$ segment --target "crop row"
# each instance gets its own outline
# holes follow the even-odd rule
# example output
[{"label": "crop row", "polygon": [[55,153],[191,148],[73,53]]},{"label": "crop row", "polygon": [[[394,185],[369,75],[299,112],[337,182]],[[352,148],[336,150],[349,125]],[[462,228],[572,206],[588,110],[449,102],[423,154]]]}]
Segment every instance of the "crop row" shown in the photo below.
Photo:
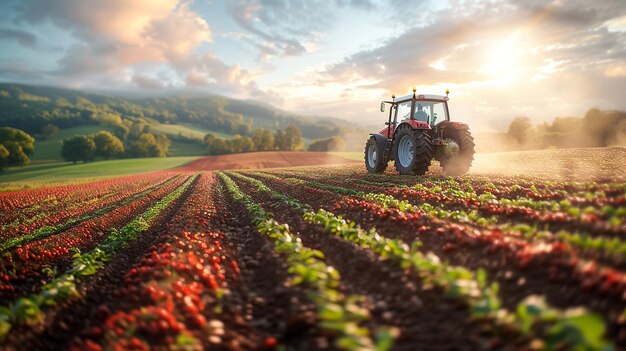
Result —
[{"label": "crop row", "polygon": [[[622,273],[610,268],[603,268],[592,262],[586,261],[579,258],[565,245],[561,242],[529,242],[522,237],[517,237],[499,228],[491,228],[479,229],[465,225],[452,223],[447,219],[452,216],[442,216],[440,210],[435,210],[434,214],[422,211],[412,211],[407,202],[388,198],[383,196],[378,203],[368,200],[358,200],[347,198],[341,202],[337,203],[336,208],[353,209],[358,212],[370,212],[381,220],[390,221],[414,229],[418,233],[425,233],[436,230],[440,235],[450,236],[450,243],[445,250],[455,250],[458,246],[457,242],[469,244],[476,244],[481,243],[487,246],[489,252],[504,250],[518,261],[521,267],[526,267],[534,260],[538,262],[547,260],[549,265],[556,266],[564,266],[561,268],[573,269],[572,275],[579,279],[579,283],[586,289],[597,289],[620,297],[626,290],[626,279]],[[354,194],[354,190],[335,187],[336,193],[342,195]],[[311,186],[325,187],[325,190],[332,189],[333,185],[323,185],[319,183],[310,183]],[[259,174],[259,176],[276,180],[280,179],[268,175]],[[389,204],[397,202],[394,208],[389,208]],[[439,220],[438,215],[446,219]]]},{"label": "crop row", "polygon": [[164,233],[164,241],[153,247],[140,261],[124,274],[123,285],[113,291],[114,303],[107,301],[96,307],[98,319],[86,327],[79,340],[74,341],[70,349],[81,350],[125,349],[148,350],[151,345],[159,345],[168,349],[178,349],[197,350],[210,348],[222,344],[226,331],[222,319],[222,296],[230,294],[227,281],[236,281],[240,273],[236,261],[227,259],[228,254],[224,249],[224,233],[216,229],[210,221],[215,214],[215,209],[206,196],[211,191],[212,179],[211,174],[202,174],[198,180],[193,192],[173,220],[169,222]]},{"label": "crop row", "polygon": [[102,180],[87,184],[78,184],[48,187],[0,193],[0,223],[10,223],[14,217],[20,213],[26,213],[32,215],[35,211],[51,209],[66,202],[71,203],[77,201],[81,201],[90,200],[95,197],[100,197],[115,191],[126,189],[131,184],[148,184],[157,182],[165,176],[172,177],[174,173],[168,175],[166,172],[155,172],[146,174],[128,176]]},{"label": "crop row", "polygon": [[[527,198],[516,198],[510,199],[497,196],[489,192],[485,192],[479,195],[474,190],[466,190],[451,186],[445,189],[441,186],[429,187],[420,183],[411,188],[391,183],[378,183],[360,179],[347,179],[343,184],[349,183],[365,184],[366,188],[379,190],[378,186],[382,185],[385,192],[395,196],[400,196],[404,199],[410,199],[454,209],[460,209],[475,210],[484,216],[496,216],[500,220],[507,220],[513,218],[517,221],[528,223],[535,223],[540,222],[544,226],[552,229],[567,228],[577,228],[590,232],[618,236],[626,232],[626,209],[624,205],[619,206],[605,205],[601,207],[588,206],[584,208],[577,207],[567,200],[556,201],[552,200],[535,200]],[[440,183],[457,183],[449,179]]]},{"label": "crop row", "polygon": [[72,227],[80,223],[108,212],[113,209],[128,203],[166,185],[177,177],[174,177],[169,179],[161,180],[157,183],[147,184],[141,187],[136,187],[130,186],[123,190],[118,190],[114,196],[109,197],[103,201],[93,201],[80,207],[76,207],[70,210],[63,210],[62,206],[40,213],[44,217],[30,223],[26,223],[14,226],[2,232],[0,239],[0,252],[62,231]]},{"label": "crop row", "polygon": [[[447,204],[445,205],[433,206],[429,200],[418,205],[407,200],[399,200],[387,193],[370,193],[341,186],[314,181],[305,180],[298,178],[286,178],[287,181],[298,184],[302,184],[312,187],[331,191],[342,195],[358,197],[371,202],[380,204],[385,208],[396,208],[406,214],[418,213],[433,218],[449,220],[463,224],[468,224],[487,229],[493,229],[498,220],[493,217],[483,217],[482,211],[469,205],[466,211],[462,205],[453,210],[447,209],[448,199],[433,202],[437,204]],[[593,251],[598,256],[608,256],[607,261],[612,257],[618,257],[618,262],[623,262],[626,255],[626,242],[617,237],[594,236],[561,230],[555,233],[547,230],[541,230],[535,225],[512,223],[508,221],[497,226],[502,233],[511,236],[512,241],[520,240],[520,235],[527,239],[536,239],[534,245],[541,245],[545,241],[563,241],[587,251]],[[406,192],[397,191],[397,195],[407,199]],[[465,202],[475,201],[470,199]],[[435,196],[434,192],[429,191]]]},{"label": "crop row", "polygon": [[[375,213],[385,215],[379,211],[387,212],[386,217],[395,216],[404,220],[414,221],[416,220],[421,221],[420,224],[415,227],[417,233],[425,233],[429,231],[436,232],[437,236],[446,235],[452,235],[457,237],[457,240],[449,240],[452,242],[457,242],[457,244],[449,244],[449,249],[452,249],[452,245],[458,245],[458,243],[468,242],[468,238],[471,242],[476,239],[482,240],[487,239],[494,245],[494,248],[501,247],[506,248],[509,243],[508,239],[502,240],[492,236],[491,233],[484,233],[477,236],[473,230],[469,232],[467,229],[457,225],[447,225],[445,220],[442,222],[435,219],[429,221],[423,222],[424,216],[414,215],[408,216],[397,209],[394,211],[388,211],[382,206],[378,206],[379,210],[375,210],[376,206],[367,201],[359,201],[351,199],[348,199],[350,204],[356,204],[358,208],[357,213],[363,213],[363,211],[377,211]],[[543,257],[545,254],[549,254],[556,248],[548,245],[541,248],[543,249],[538,251],[526,250],[521,246],[521,255],[535,255]],[[583,276],[588,277],[595,274],[595,278],[599,278],[594,266],[580,267],[584,269]],[[283,201],[298,204],[301,208],[303,205],[293,198],[289,199],[284,198]],[[462,235],[464,233],[469,236],[464,240],[458,240],[459,239],[458,235]],[[308,199],[312,199],[319,198],[319,193],[318,196],[313,195],[303,196]],[[285,198],[285,195],[274,194],[277,198],[281,196]],[[601,272],[601,277],[605,278],[604,274],[609,272]],[[599,279],[596,281],[606,282],[607,280]],[[393,223],[390,223],[384,226],[393,226]],[[411,241],[409,248],[415,244]],[[516,254],[516,250],[512,250],[511,253]],[[335,209],[342,209],[342,207],[337,207],[336,205]],[[332,222],[331,229],[336,223]],[[255,182],[260,182],[257,180],[249,180]],[[518,302],[523,304],[525,300]],[[301,185],[300,187],[301,191],[303,189]],[[263,177],[268,178],[265,174]],[[549,307],[548,310],[553,311]],[[554,251],[555,255],[558,252]],[[474,232],[473,234],[468,234],[472,232]],[[262,190],[261,186],[258,187]],[[610,277],[608,281],[611,281]]]},{"label": "crop row", "polygon": [[245,207],[249,213],[252,222],[257,228],[259,232],[268,236],[274,240],[275,250],[284,256],[289,266],[289,272],[294,276],[290,284],[295,285],[304,284],[309,290],[307,296],[317,307],[317,315],[319,328],[336,336],[335,345],[338,349],[351,350],[383,350],[389,348],[392,343],[392,331],[386,329],[378,331],[375,343],[371,338],[369,331],[363,324],[369,317],[369,312],[358,304],[363,298],[357,295],[346,296],[340,292],[339,288],[341,281],[338,271],[324,262],[324,255],[321,251],[305,247],[299,237],[295,236],[287,225],[276,222],[271,213],[266,211],[246,194],[242,193],[233,180],[222,172],[219,176],[235,201]]},{"label": "crop row", "polygon": [[438,176],[431,176],[415,178],[384,174],[369,174],[363,175],[359,167],[326,167],[324,172],[317,172],[313,174],[307,169],[284,169],[266,172],[283,176],[310,177],[323,181],[335,179],[343,179],[354,178],[374,183],[399,185],[410,188],[418,185],[422,185],[428,188],[438,188],[445,190],[451,187],[466,191],[474,192],[479,195],[489,193],[500,198],[525,198],[537,201],[554,201],[558,202],[565,200],[575,206],[602,206],[606,205],[619,206],[626,206],[626,186],[623,181],[617,180],[607,182],[575,181],[566,181],[531,177],[523,178],[517,177],[485,176],[469,175],[455,178]]},{"label": "crop row", "polygon": [[0,338],[4,338],[14,325],[35,325],[41,323],[44,317],[44,308],[49,308],[57,305],[62,302],[78,298],[80,296],[76,286],[86,277],[94,275],[103,268],[116,252],[126,247],[140,235],[148,229],[153,221],[165,208],[182,195],[185,190],[191,185],[195,177],[190,177],[184,184],[157,202],[151,207],[119,230],[115,230],[93,250],[83,254],[77,253],[73,256],[69,268],[63,272],[56,275],[36,293],[29,296],[20,298],[11,305],[0,307]]},{"label": "crop row", "polygon": [[140,214],[166,195],[178,187],[185,181],[186,177],[178,177],[143,196],[118,207],[54,235],[31,242],[4,253],[0,258],[0,296],[4,299],[9,299],[16,295],[20,296],[33,291],[33,287],[40,286],[42,281],[47,281],[60,268],[67,264],[72,255],[91,250],[111,232],[125,225],[134,217]]},{"label": "crop row", "polygon": [[86,190],[81,197],[56,202],[53,206],[41,207],[36,210],[17,210],[12,221],[8,222],[3,221],[2,232],[0,239],[7,239],[17,237],[37,231],[50,231],[59,226],[67,226],[81,221],[95,211],[101,209],[105,211],[124,199],[143,194],[171,179],[173,177],[161,177],[159,178],[150,178],[150,182],[140,181],[136,183],[128,183],[124,188],[119,184],[105,188],[91,184],[85,186]]},{"label": "crop row", "polygon": [[[501,194],[502,190],[495,187],[479,190],[470,183],[451,178],[440,179],[436,182],[426,181],[409,186],[396,182],[380,182],[362,178],[347,177],[326,177],[319,179],[314,175],[300,175],[296,179],[304,179],[316,182],[318,180],[327,183],[359,189],[366,192],[382,192],[402,199],[420,203],[428,203],[436,207],[444,207],[453,211],[459,210],[467,212],[476,211],[474,217],[486,218],[493,222],[499,221],[506,222],[513,218],[530,226],[538,222],[542,223],[539,229],[564,230],[575,229],[598,235],[622,236],[626,231],[626,203],[624,199],[625,191],[620,196],[608,198],[595,194],[588,194],[593,200],[594,207],[589,205],[582,206],[575,198],[558,200],[539,200],[520,195],[509,198]],[[520,188],[515,184],[511,183],[510,188]],[[605,204],[598,207],[604,198]]]}]

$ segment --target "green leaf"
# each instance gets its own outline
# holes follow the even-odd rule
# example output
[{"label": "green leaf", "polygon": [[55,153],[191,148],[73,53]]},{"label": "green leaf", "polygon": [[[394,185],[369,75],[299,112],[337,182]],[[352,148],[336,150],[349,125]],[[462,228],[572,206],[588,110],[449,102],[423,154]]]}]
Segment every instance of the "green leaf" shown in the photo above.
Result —
[{"label": "green leaf", "polygon": [[5,339],[12,327],[10,323],[6,321],[0,321],[0,342],[1,342]]},{"label": "green leaf", "polygon": [[339,321],[343,319],[344,315],[344,311],[342,307],[337,304],[333,303],[327,303],[321,306],[318,314],[319,318],[325,321]]}]

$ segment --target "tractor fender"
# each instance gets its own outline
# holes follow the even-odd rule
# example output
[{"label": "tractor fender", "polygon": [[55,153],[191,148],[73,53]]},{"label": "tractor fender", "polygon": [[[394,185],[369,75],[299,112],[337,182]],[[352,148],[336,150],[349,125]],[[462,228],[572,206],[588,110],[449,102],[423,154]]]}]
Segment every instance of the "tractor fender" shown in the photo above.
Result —
[{"label": "tractor fender", "polygon": [[384,136],[382,134],[376,133],[371,133],[370,135],[375,138],[376,142],[377,142],[378,146],[381,151],[385,150],[386,144],[388,139]]},{"label": "tractor fender", "polygon": [[413,129],[431,129],[429,125],[426,122],[409,119],[410,120],[402,121],[398,126],[399,129],[402,125],[408,125]]},{"label": "tractor fender", "polygon": [[444,121],[439,124],[439,128],[449,128],[457,130],[467,130],[469,129],[469,125],[461,122],[445,121]]}]

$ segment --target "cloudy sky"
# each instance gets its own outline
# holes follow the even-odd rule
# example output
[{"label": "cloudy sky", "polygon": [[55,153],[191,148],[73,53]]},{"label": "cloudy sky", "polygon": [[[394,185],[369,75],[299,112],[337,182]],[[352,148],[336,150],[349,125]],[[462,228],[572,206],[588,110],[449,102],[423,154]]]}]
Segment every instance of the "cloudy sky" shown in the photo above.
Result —
[{"label": "cloudy sky", "polygon": [[605,0],[510,1],[302,0],[3,0],[0,4],[0,81],[149,94],[166,94],[176,91],[194,91],[262,101],[290,111],[370,122],[385,119],[377,110],[379,101],[393,94],[403,95],[416,86],[419,92],[441,94],[449,87],[453,119],[466,121],[480,129],[504,128],[513,117],[523,115],[539,122],[558,116],[583,115],[589,108],[626,109],[626,2]]}]

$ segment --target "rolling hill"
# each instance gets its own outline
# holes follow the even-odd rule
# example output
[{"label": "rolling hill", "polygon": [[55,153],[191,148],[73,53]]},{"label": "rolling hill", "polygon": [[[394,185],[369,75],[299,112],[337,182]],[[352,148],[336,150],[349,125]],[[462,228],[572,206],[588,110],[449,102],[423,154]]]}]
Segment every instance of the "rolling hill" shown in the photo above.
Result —
[{"label": "rolling hill", "polygon": [[125,120],[136,121],[150,125],[153,129],[170,134],[191,134],[195,137],[199,137],[200,133],[211,132],[221,136],[237,134],[248,135],[256,128],[281,129],[291,123],[300,128],[304,137],[310,139],[321,138],[340,134],[354,128],[348,122],[330,117],[316,117],[299,115],[278,109],[261,102],[236,100],[224,97],[208,95],[187,95],[141,98],[128,98],[117,96],[98,94],[68,89],[7,83],[0,83],[0,125],[18,128],[32,134],[38,134],[42,127],[49,123],[57,126],[62,129],[84,125],[115,124]]}]

